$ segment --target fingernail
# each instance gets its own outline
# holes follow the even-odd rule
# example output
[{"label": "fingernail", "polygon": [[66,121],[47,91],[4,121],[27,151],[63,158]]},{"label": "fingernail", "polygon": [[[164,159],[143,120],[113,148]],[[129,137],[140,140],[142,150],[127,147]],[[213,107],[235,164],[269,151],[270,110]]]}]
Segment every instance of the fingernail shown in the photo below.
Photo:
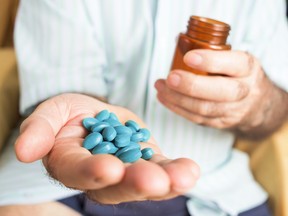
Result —
[{"label": "fingernail", "polygon": [[185,63],[192,66],[195,65],[195,66],[200,65],[203,61],[203,59],[201,55],[197,53],[193,52],[189,52],[185,55],[184,59]]},{"label": "fingernail", "polygon": [[169,75],[167,80],[169,83],[171,85],[175,87],[179,86],[181,79],[180,75],[179,75],[175,73],[171,73],[173,74]]}]

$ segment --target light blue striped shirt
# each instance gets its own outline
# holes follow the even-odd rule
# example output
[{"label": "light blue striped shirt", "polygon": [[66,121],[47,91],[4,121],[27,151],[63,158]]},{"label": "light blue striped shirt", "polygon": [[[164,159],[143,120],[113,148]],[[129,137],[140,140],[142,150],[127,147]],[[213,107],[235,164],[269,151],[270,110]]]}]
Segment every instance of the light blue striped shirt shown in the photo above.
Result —
[{"label": "light blue striped shirt", "polygon": [[234,215],[263,203],[268,196],[254,180],[249,170],[249,162],[246,155],[232,148],[234,137],[231,133],[194,124],[173,113],[159,103],[156,98],[156,92],[153,87],[156,80],[167,77],[175,47],[177,35],[185,30],[189,16],[198,15],[216,19],[229,23],[232,27],[229,42],[235,50],[248,51],[260,59],[263,67],[271,79],[280,86],[287,89],[288,85],[288,33],[285,13],[284,0],[173,0],[90,0],[74,1],[68,0],[50,1],[26,0],[21,2],[17,20],[15,37],[21,82],[21,112],[47,98],[63,92],[75,92],[106,97],[110,103],[127,107],[145,120],[165,154],[172,158],[181,157],[190,157],[200,165],[203,174],[196,186],[188,195],[195,197],[188,204],[189,210],[195,215]]}]

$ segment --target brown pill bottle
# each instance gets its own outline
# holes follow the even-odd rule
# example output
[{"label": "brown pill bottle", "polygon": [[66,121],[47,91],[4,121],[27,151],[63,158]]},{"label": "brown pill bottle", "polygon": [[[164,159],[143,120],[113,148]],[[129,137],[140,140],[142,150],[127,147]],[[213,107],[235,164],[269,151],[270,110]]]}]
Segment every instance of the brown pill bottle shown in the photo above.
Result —
[{"label": "brown pill bottle", "polygon": [[231,46],[228,44],[226,42],[230,30],[230,26],[226,23],[211,19],[203,17],[195,16],[191,16],[188,22],[187,29],[186,33],[180,33],[175,51],[173,60],[171,70],[178,69],[189,71],[197,74],[206,75],[210,74],[207,72],[196,70],[186,65],[183,60],[184,55],[189,51],[195,49],[200,49],[223,50],[230,50]]}]

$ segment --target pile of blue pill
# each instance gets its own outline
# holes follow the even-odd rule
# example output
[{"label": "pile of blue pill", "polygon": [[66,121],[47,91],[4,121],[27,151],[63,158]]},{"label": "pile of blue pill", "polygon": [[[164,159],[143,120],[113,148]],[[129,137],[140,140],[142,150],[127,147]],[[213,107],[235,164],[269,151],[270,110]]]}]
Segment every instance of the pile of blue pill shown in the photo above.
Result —
[{"label": "pile of blue pill", "polygon": [[144,128],[140,128],[138,124],[135,121],[131,120],[126,121],[124,125],[120,122],[118,118],[114,113],[107,110],[103,110],[97,114],[95,118],[91,117],[85,118],[82,123],[85,128],[90,132],[85,138],[83,142],[83,147],[89,150],[93,154],[110,154],[114,155],[118,158],[125,163],[132,163],[136,161],[141,158],[147,160],[151,158],[154,153],[151,148],[145,148],[141,150],[140,142],[147,142],[150,137],[150,133],[148,129]]}]

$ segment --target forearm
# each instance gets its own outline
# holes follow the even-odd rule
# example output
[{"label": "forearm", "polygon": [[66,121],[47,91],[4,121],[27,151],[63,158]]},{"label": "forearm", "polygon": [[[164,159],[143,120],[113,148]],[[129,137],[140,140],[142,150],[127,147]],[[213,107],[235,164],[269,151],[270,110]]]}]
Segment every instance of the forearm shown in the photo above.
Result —
[{"label": "forearm", "polygon": [[268,136],[277,130],[284,122],[288,120],[288,93],[284,90],[271,83],[274,87],[267,91],[267,95],[266,99],[263,103],[255,113],[251,113],[251,117],[250,118],[251,122],[245,126],[240,127],[232,131],[239,137],[243,137],[251,139],[260,139],[264,138]]}]

